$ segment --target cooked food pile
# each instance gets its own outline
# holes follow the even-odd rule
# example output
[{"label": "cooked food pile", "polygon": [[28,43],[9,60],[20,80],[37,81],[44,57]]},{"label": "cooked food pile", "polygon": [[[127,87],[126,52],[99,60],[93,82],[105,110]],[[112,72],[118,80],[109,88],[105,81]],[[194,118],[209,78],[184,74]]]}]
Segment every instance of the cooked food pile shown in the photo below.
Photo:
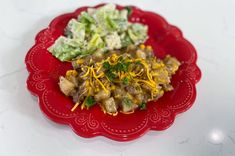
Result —
[{"label": "cooked food pile", "polygon": [[153,53],[152,47],[141,44],[140,46],[130,45],[126,48],[118,50],[113,50],[101,55],[95,54],[85,57],[79,57],[75,60],[72,63],[74,69],[67,71],[66,75],[60,77],[59,85],[62,92],[67,96],[71,96],[75,104],[71,111],[74,111],[80,104],[82,109],[85,108],[89,109],[91,107],[97,104],[102,108],[103,112],[112,115],[116,115],[120,112],[128,114],[128,113],[132,113],[137,109],[145,109],[148,101],[156,100],[162,96],[165,91],[169,91],[173,89],[170,83],[171,77],[178,69],[180,63],[175,57],[167,56],[162,60],[158,59]]},{"label": "cooked food pile", "polygon": [[88,109],[94,105],[98,105],[102,108],[103,112],[114,116],[121,112],[127,114],[133,113],[136,109],[145,110],[147,102],[155,100],[163,96],[164,92],[174,89],[170,84],[172,75],[178,70],[180,63],[177,59],[168,55],[162,60],[156,57],[151,46],[142,44],[148,39],[148,27],[140,23],[132,23],[128,21],[131,11],[130,6],[119,11],[114,4],[107,4],[98,8],[89,8],[85,11],[81,12],[77,19],[72,19],[69,21],[64,34],[57,39],[54,44],[47,49],[54,56],[61,61],[68,61],[72,63],[73,69],[67,71],[65,76],[60,76],[59,81],[60,90],[67,96],[71,96],[75,104],[70,111],[75,111],[80,104],[81,109],[87,108]]}]

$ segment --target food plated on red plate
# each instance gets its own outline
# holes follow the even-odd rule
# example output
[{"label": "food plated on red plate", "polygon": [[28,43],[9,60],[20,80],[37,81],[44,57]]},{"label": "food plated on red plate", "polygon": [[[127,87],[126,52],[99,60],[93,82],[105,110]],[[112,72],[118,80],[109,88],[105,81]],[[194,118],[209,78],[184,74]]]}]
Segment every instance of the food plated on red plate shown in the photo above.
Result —
[{"label": "food plated on red plate", "polygon": [[144,11],[132,6],[124,7],[113,4],[104,4],[94,7],[82,7],[72,13],[65,14],[57,17],[51,22],[48,28],[43,30],[37,35],[35,44],[29,51],[25,60],[28,70],[30,74],[27,83],[28,89],[39,98],[40,108],[45,115],[56,122],[70,125],[79,136],[90,137],[101,135],[119,141],[131,140],[140,136],[149,129],[156,130],[163,130],[169,127],[173,123],[174,119],[177,114],[187,110],[194,102],[196,95],[195,85],[200,78],[201,74],[199,69],[196,64],[197,55],[195,50],[191,44],[183,38],[181,31],[174,26],[170,25],[160,16],[152,12]]}]

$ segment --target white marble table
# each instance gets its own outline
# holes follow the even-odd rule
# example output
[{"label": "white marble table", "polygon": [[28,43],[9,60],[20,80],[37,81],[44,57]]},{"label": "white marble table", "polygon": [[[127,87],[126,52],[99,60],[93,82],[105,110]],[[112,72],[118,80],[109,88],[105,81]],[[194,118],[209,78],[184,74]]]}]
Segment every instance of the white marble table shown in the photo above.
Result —
[{"label": "white marble table", "polygon": [[92,5],[105,1],[100,1],[62,0],[58,1],[52,0],[11,0],[7,1],[1,0],[0,3],[0,156],[14,156],[18,155],[27,156],[36,156],[49,155],[64,156],[81,155],[85,156],[94,154],[102,156],[117,155],[133,155],[137,156],[148,155],[171,156],[175,155],[184,156],[235,156],[235,70],[233,69],[235,66],[235,0],[173,0],[119,0],[119,4],[133,4],[147,10],[155,11],[162,15],[171,23],[178,26],[183,30],[185,37],[191,41],[195,46],[199,54],[198,63],[203,73],[203,77],[197,86],[198,94],[195,104],[190,110],[183,114],[178,116],[173,126],[162,132],[156,132],[152,131],[137,140],[122,143],[113,141],[102,137],[87,139],[78,136],[73,133],[70,128],[54,123],[43,116],[39,109],[36,98],[30,95],[25,86],[25,82],[28,74],[25,68],[24,59],[26,52],[34,44],[34,37],[38,31],[46,27],[55,16],[65,12],[70,12],[80,6],[87,5]]}]

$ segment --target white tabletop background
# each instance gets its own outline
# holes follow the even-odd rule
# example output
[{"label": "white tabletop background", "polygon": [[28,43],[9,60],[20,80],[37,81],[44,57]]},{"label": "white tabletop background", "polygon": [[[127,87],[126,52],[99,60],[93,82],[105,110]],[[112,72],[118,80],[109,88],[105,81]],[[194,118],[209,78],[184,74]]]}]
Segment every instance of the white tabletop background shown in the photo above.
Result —
[{"label": "white tabletop background", "polygon": [[45,155],[68,156],[76,156],[80,155],[85,156],[95,155],[106,156],[132,155],[139,156],[147,155],[172,156],[235,156],[235,150],[235,52],[235,0],[229,0],[121,0],[115,3],[126,5],[130,4],[135,5],[143,9],[153,11],[158,13],[165,17],[170,23],[179,27],[183,32],[185,37],[194,44],[198,52],[198,64],[202,71],[202,78],[197,87],[197,98],[195,103],[191,109],[177,117],[174,124],[168,129],[162,132],[150,131],[140,138],[129,142],[116,142],[103,137],[99,137],[87,139],[75,135],[70,128],[55,123],[49,120],[41,113],[36,98],[30,95],[26,88],[25,82],[28,74],[25,68],[24,59],[28,49],[34,44],[34,38],[38,31],[46,27],[53,18],[58,15],[66,12],[70,12],[83,5],[94,5],[105,1],[93,0],[36,0],[0,0],[0,156],[41,156]]}]

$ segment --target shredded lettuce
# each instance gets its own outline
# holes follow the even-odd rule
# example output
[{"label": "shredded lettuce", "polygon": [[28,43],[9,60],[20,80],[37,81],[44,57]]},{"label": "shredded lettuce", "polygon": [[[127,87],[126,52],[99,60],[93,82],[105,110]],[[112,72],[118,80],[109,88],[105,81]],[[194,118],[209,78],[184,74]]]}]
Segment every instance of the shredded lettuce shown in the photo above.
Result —
[{"label": "shredded lettuce", "polygon": [[104,43],[101,37],[97,32],[96,34],[94,34],[88,43],[87,48],[89,49],[91,49],[96,48],[94,49],[103,48],[104,47]]},{"label": "shredded lettuce", "polygon": [[136,45],[145,42],[147,38],[147,32],[148,28],[144,25],[139,23],[132,23],[128,22],[128,13],[130,10],[125,9],[121,10],[117,10],[115,4],[107,4],[103,6],[96,9],[90,8],[86,11],[81,12],[77,19],[72,19],[69,21],[65,30],[65,36],[60,36],[51,47],[48,48],[48,51],[52,53],[55,57],[62,61],[68,61],[73,59],[77,57],[84,57],[91,54],[95,53],[97,51],[101,52],[105,52],[109,50],[119,49],[127,46],[131,44],[135,44]]},{"label": "shredded lettuce", "polygon": [[139,44],[143,42],[144,42],[147,37],[147,26],[142,26],[144,25],[137,23],[135,23],[131,25],[130,28],[129,30],[128,28],[128,34],[131,39],[135,44]]},{"label": "shredded lettuce", "polygon": [[48,49],[55,57],[60,59],[61,61],[65,61],[70,60],[75,57],[79,55],[80,53],[81,55],[81,51],[80,48],[73,44],[74,41],[72,39],[66,38],[62,36],[60,37],[59,37],[53,45],[49,48]]}]

